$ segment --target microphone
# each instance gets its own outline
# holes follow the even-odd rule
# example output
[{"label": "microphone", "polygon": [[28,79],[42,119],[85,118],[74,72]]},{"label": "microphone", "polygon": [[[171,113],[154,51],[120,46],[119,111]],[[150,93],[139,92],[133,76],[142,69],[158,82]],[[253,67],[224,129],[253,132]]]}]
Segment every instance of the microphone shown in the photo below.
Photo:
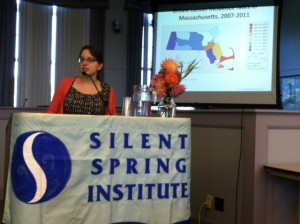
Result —
[{"label": "microphone", "polygon": [[23,109],[25,107],[27,100],[27,98],[25,98],[23,104]]},{"label": "microphone", "polygon": [[103,102],[104,102],[105,107],[107,110],[109,115],[111,115],[111,113],[108,107],[108,101],[104,101],[103,97],[96,85],[94,81],[91,76],[90,76],[86,74],[87,73],[83,71],[82,74],[83,75],[87,75],[89,77],[96,89],[100,98],[102,101]]}]

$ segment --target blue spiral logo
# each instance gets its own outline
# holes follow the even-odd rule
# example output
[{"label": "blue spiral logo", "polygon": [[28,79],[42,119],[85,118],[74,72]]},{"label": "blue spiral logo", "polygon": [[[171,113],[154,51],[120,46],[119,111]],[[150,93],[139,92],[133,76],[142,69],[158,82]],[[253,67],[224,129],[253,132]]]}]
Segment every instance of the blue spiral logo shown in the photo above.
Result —
[{"label": "blue spiral logo", "polygon": [[46,132],[33,131],[22,134],[18,137],[14,146],[11,165],[11,177],[13,189],[17,198],[22,201],[29,204],[35,204],[44,202],[50,200],[58,195],[65,187],[71,176],[71,159],[68,151],[64,144],[56,137]]}]

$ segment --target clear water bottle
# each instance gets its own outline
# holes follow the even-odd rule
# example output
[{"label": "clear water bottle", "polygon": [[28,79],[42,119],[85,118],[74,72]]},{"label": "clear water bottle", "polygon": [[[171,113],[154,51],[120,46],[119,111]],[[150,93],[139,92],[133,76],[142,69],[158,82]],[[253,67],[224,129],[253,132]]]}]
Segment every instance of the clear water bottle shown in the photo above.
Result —
[{"label": "clear water bottle", "polygon": [[132,114],[133,116],[137,116],[150,117],[151,115],[151,100],[150,87],[146,85],[141,85],[143,86],[138,85],[134,85],[133,87],[132,104]]}]

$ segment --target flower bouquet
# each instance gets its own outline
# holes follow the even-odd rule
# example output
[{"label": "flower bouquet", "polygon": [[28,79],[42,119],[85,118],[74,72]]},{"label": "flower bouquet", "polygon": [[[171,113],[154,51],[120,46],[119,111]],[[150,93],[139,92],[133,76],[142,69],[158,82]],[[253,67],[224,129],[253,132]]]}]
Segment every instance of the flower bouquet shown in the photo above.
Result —
[{"label": "flower bouquet", "polygon": [[198,63],[195,59],[189,64],[185,70],[182,62],[177,63],[174,59],[166,59],[161,63],[161,67],[158,74],[154,75],[151,81],[151,86],[152,90],[156,96],[161,100],[158,106],[158,112],[161,117],[175,117],[176,108],[176,104],[174,102],[173,98],[177,97],[185,92],[186,88],[183,84],[181,84],[182,80],[188,76],[196,67]]}]

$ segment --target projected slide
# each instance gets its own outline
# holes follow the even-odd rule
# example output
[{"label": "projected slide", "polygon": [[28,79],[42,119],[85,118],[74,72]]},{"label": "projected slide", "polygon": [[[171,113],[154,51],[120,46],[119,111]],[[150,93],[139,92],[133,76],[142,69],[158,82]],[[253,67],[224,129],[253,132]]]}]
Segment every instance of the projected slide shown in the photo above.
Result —
[{"label": "projected slide", "polygon": [[241,8],[194,10],[159,12],[157,16],[156,51],[156,68],[159,68],[159,64],[166,58],[173,58],[178,61],[182,61],[186,64],[196,58],[199,62],[196,70],[182,82],[186,85],[188,91],[229,91],[233,92],[246,91],[271,91],[274,69],[273,61],[274,45],[274,8],[265,6],[267,7],[253,7]]}]

